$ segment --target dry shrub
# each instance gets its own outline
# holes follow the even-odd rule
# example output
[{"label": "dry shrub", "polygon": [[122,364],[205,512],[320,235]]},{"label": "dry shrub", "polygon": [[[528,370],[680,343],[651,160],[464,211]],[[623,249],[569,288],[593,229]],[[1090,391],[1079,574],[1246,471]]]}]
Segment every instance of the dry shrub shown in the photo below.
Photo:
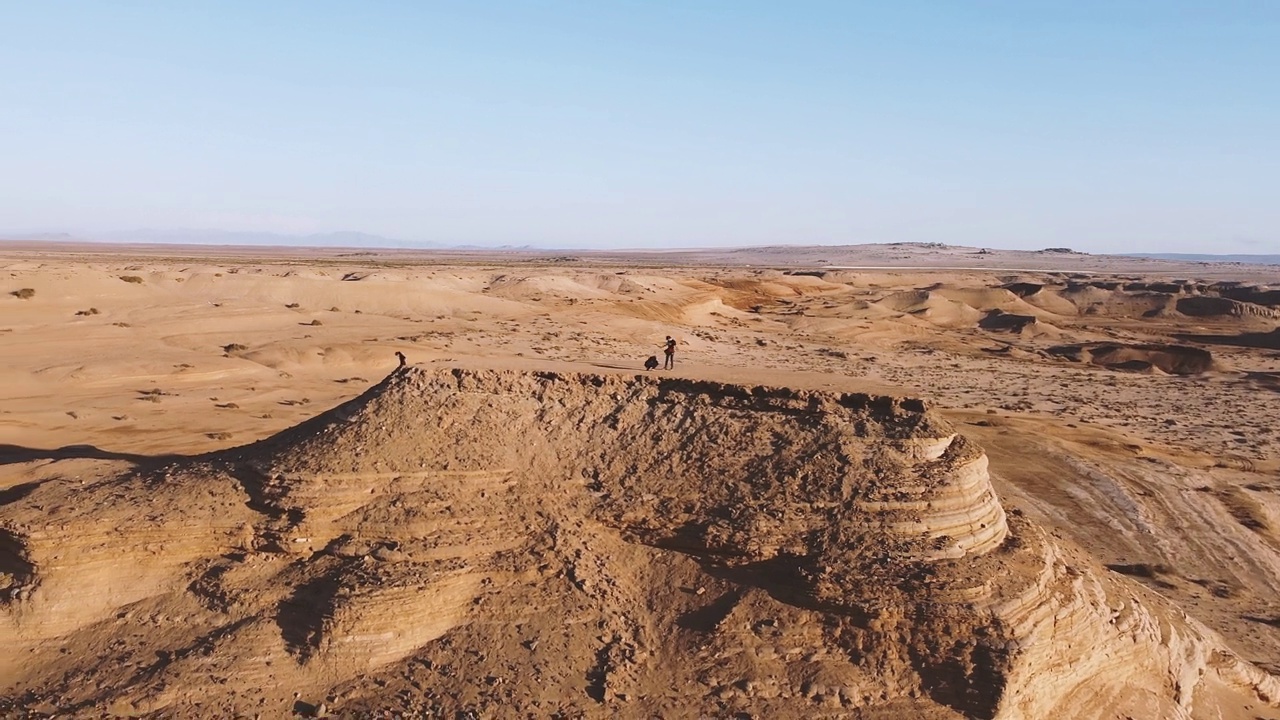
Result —
[{"label": "dry shrub", "polygon": [[13,296],[23,300],[28,299],[34,296],[35,290],[31,288],[22,288],[22,289],[9,293]]},{"label": "dry shrub", "polygon": [[125,276],[119,276],[119,279],[127,283],[140,284],[144,283],[143,278],[138,276],[129,275]]}]

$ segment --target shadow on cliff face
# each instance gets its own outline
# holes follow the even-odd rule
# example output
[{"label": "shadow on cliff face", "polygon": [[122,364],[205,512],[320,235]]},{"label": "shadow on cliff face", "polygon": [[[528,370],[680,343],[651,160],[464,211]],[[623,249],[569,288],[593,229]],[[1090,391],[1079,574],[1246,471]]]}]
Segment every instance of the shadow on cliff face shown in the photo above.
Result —
[{"label": "shadow on cliff face", "polygon": [[1206,344],[1280,350],[1280,328],[1267,332],[1251,332],[1234,335],[1195,335],[1187,334],[1175,336],[1181,340]]},{"label": "shadow on cliff face", "polygon": [[318,651],[323,635],[323,623],[331,608],[335,596],[342,586],[342,569],[341,565],[296,587],[289,597],[280,603],[275,618],[288,652],[302,665]]}]

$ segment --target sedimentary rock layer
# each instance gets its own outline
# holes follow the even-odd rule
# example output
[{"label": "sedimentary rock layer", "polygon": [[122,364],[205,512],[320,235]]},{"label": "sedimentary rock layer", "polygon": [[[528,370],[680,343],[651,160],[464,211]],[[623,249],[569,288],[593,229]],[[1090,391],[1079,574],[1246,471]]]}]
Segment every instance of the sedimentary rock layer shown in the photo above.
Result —
[{"label": "sedimentary rock layer", "polygon": [[[775,718],[854,712],[907,717],[1191,717],[1206,681],[1240,689],[1240,703],[1277,700],[1276,679],[1235,657],[1217,637],[1127,581],[1102,574],[1090,559],[1002,507],[991,486],[984,453],[916,400],[633,376],[404,368],[358,398],[272,438],[233,450],[78,483],[50,482],[0,508],[0,564],[6,579],[0,641],[15,651],[1,664],[11,704],[56,696],[67,714],[97,717],[102,711],[182,717],[198,698],[204,712],[291,714],[296,693],[358,715],[394,700],[402,710],[639,717],[752,710]],[[69,637],[98,656],[67,659],[50,649]]]}]

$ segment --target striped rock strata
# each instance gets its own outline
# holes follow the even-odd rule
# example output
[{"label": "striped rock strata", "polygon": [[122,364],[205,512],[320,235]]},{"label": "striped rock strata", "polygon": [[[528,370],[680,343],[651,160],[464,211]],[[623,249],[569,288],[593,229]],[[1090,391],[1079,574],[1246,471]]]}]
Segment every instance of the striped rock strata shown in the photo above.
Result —
[{"label": "striped rock strata", "polygon": [[[392,702],[410,712],[495,708],[623,717],[749,711],[785,718],[856,712],[909,717],[1207,717],[1221,709],[1203,687],[1233,691],[1241,703],[1280,700],[1276,679],[1239,659],[1212,633],[1129,582],[1102,574],[1092,561],[1001,506],[988,480],[986,456],[917,400],[643,377],[406,368],[345,405],[255,445],[75,486],[52,481],[0,509],[0,570],[6,573],[0,642],[17,650],[0,667],[12,697],[60,697],[68,714],[183,714],[196,697],[219,712],[291,713],[290,690],[334,698],[331,706],[359,715]],[[70,666],[48,648],[72,640],[101,651]]]}]

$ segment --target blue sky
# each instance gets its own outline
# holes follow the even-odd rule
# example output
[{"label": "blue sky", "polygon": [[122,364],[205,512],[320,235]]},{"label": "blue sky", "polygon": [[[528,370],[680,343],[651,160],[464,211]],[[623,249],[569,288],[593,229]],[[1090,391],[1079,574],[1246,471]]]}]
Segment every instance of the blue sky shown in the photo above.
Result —
[{"label": "blue sky", "polygon": [[148,227],[308,233],[355,230],[418,241],[563,247],[651,247],[924,241],[997,247],[1067,246],[1098,252],[1280,252],[1280,1],[984,0],[797,2],[718,1],[424,2],[11,2],[0,5],[0,231],[104,232]]}]

